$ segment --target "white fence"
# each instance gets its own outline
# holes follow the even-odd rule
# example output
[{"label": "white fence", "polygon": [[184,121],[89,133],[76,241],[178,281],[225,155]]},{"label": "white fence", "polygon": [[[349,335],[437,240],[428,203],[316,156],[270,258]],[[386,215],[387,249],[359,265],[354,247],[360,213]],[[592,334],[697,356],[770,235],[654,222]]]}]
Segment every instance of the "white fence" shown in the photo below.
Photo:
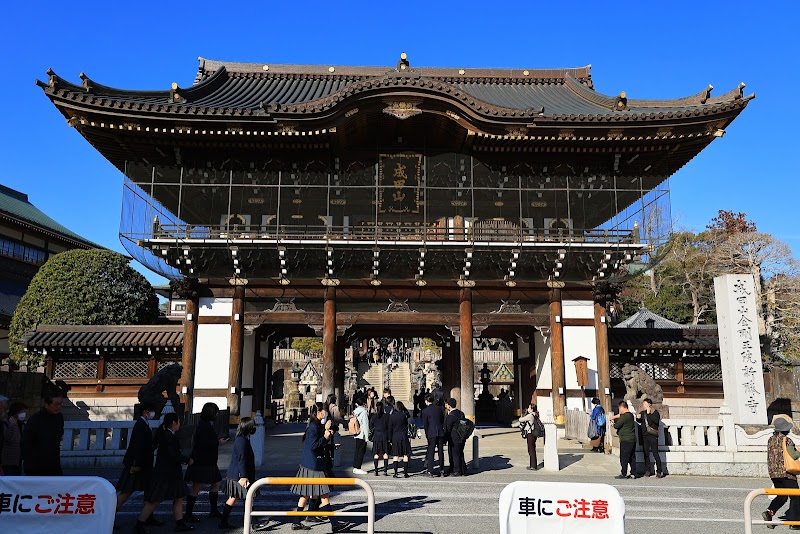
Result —
[{"label": "white fence", "polygon": [[581,410],[573,409],[565,410],[565,437],[568,439],[572,439],[584,443],[589,441],[588,434],[588,427],[591,415]]},{"label": "white fence", "polygon": [[[61,463],[64,468],[102,467],[122,467],[122,462],[135,421],[66,421],[64,431],[61,450]],[[256,465],[260,466],[263,462],[264,440],[265,434],[264,421],[261,413],[257,412],[255,417],[256,425],[256,433],[251,440],[255,454]],[[161,423],[157,420],[147,422],[154,429]]]}]

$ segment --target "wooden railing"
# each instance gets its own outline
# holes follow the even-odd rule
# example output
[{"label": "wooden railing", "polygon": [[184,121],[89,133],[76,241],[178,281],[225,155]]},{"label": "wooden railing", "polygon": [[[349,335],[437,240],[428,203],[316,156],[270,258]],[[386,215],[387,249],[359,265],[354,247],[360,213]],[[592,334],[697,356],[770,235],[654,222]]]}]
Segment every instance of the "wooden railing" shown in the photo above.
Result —
[{"label": "wooden railing", "polygon": [[578,409],[570,409],[565,411],[565,437],[568,439],[573,439],[581,442],[585,442],[589,441],[587,430],[590,420],[590,414]]},{"label": "wooden railing", "polygon": [[[185,224],[154,224],[151,235],[139,234],[125,234],[133,240],[163,239],[180,241],[189,240],[249,240],[253,239],[286,240],[315,240],[400,241],[469,241],[550,242],[567,243],[574,242],[597,243],[637,243],[635,231],[621,230],[523,228],[510,221],[497,221],[495,225],[478,224],[470,228],[443,228],[418,224],[398,224],[392,223],[345,226],[305,225],[220,225],[196,226]],[[500,226],[501,222],[509,223]]]}]

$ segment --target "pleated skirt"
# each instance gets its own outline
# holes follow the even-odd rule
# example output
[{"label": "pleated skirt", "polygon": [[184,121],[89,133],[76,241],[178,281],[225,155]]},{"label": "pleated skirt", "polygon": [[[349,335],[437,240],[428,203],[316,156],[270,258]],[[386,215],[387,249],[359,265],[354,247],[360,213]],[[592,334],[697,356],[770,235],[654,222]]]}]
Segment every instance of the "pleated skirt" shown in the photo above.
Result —
[{"label": "pleated skirt", "polygon": [[188,482],[193,482],[207,484],[213,484],[222,480],[222,477],[217,465],[212,464],[202,465],[195,463],[187,467],[187,468],[184,480]]},{"label": "pleated skirt", "polygon": [[409,438],[405,438],[401,439],[397,439],[392,441],[391,448],[391,456],[409,456],[412,454],[412,450]]},{"label": "pleated skirt", "polygon": [[155,502],[170,501],[186,496],[188,493],[188,488],[182,477],[163,477],[153,476],[149,488],[145,491],[144,498],[145,501]]},{"label": "pleated skirt", "polygon": [[379,440],[374,440],[372,444],[372,449],[373,455],[377,455],[381,456],[385,454],[390,454],[390,449],[388,440],[384,439]]},{"label": "pleated skirt", "polygon": [[[300,496],[317,497],[330,493],[330,489],[328,485],[320,484],[295,484],[291,486],[290,491]],[[298,471],[296,477],[301,478],[326,478],[325,472],[313,470],[300,466]]]},{"label": "pleated skirt", "polygon": [[245,500],[247,492],[247,488],[242,487],[237,480],[227,479],[226,477],[225,482],[225,487],[224,492],[229,498],[231,497],[235,498],[239,500]]},{"label": "pleated skirt", "polygon": [[137,473],[130,473],[130,467],[124,466],[116,487],[119,492],[126,493],[130,493],[138,491],[144,492],[148,490],[151,480],[152,470],[142,470]]}]

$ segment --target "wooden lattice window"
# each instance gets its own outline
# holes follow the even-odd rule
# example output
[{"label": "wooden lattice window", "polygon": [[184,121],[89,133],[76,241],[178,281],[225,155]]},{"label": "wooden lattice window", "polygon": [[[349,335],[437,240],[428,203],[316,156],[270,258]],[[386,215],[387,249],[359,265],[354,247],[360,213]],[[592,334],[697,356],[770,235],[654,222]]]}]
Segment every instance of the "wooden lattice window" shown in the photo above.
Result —
[{"label": "wooden lattice window", "polygon": [[78,378],[97,378],[98,363],[97,360],[60,360],[54,362],[53,369],[53,379]]},{"label": "wooden lattice window", "polygon": [[720,363],[702,362],[687,362],[684,363],[684,381],[722,380],[722,372]]},{"label": "wooden lattice window", "polygon": [[138,360],[120,360],[112,359],[106,361],[106,378],[146,378],[148,375],[148,361],[140,359]]}]

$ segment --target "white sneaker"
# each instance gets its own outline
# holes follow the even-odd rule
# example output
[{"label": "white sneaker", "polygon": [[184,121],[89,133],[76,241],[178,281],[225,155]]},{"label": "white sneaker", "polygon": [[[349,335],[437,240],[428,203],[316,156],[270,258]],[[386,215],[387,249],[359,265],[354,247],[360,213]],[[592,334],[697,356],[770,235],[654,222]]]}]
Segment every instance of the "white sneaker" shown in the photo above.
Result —
[{"label": "white sneaker", "polygon": [[367,473],[367,471],[358,468],[354,468],[353,470],[353,474],[358,475],[366,475]]}]

